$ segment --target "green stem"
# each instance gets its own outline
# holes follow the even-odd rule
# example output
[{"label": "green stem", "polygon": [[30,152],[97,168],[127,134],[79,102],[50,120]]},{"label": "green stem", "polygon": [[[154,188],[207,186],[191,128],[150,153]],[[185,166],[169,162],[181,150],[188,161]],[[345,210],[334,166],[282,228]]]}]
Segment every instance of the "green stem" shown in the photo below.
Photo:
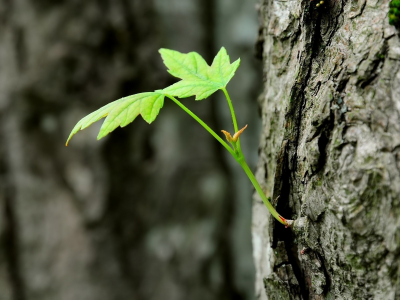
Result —
[{"label": "green stem", "polygon": [[[178,100],[172,96],[166,94],[165,96],[173,101],[187,113],[193,118],[202,126],[218,141],[223,145],[241,166],[245,172],[263,201],[265,205],[274,217],[282,224],[288,226],[293,222],[291,220],[287,220],[280,216],[268,200],[259,184],[254,175],[251,171],[246,162],[243,154],[241,150],[239,140],[236,143],[238,147],[234,150],[216,134],[213,130],[191,111]],[[231,111],[234,126],[236,133],[238,130],[236,118],[232,104],[229,95],[225,89],[223,89],[228,101]]]},{"label": "green stem", "polygon": [[230,146],[219,137],[212,129],[191,111],[179,101],[175,98],[174,97],[169,95],[164,95],[173,101],[200,124],[202,126],[216,139],[230,152],[230,154],[234,156],[236,160],[236,155],[235,153]]},{"label": "green stem", "polygon": [[[222,88],[222,90],[224,93],[226,97],[230,110],[234,127],[235,133],[239,131],[238,127],[235,112],[232,103],[231,99],[227,90],[225,89],[227,88]],[[241,153],[240,137],[237,142],[238,148],[239,153]]]},{"label": "green stem", "polygon": [[[237,151],[235,148],[235,158],[241,166],[245,172],[267,208],[276,219],[282,224],[287,226],[292,223],[290,219],[288,223],[287,220],[280,216],[278,212],[274,208],[269,201],[265,195],[261,187],[256,179],[254,175],[251,171],[246,162],[240,146],[240,137],[237,142]],[[238,132],[238,127],[236,117],[230,96],[225,87],[222,90],[226,97],[231,113],[235,132]]]},{"label": "green stem", "polygon": [[278,221],[284,225],[288,225],[285,221],[282,220],[280,215],[274,208],[269,201],[265,195],[265,194],[254,175],[247,164],[244,158],[238,161],[239,163],[240,164],[255,188],[267,208],[271,213]]}]

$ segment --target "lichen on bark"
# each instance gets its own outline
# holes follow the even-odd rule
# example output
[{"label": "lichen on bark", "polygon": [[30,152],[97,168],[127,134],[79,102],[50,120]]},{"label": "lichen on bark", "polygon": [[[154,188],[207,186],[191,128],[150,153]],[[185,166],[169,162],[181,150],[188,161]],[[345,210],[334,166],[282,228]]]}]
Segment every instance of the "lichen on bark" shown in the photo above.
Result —
[{"label": "lichen on bark", "polygon": [[[311,1],[279,1],[265,0],[260,7],[262,27],[264,74],[264,92],[260,100],[262,110],[263,126],[258,174],[267,194],[277,201],[277,209],[286,218],[297,219],[294,230],[285,229],[268,216],[259,199],[255,198],[253,209],[253,244],[257,271],[256,284],[258,299],[399,299],[400,295],[400,86],[400,43],[398,31],[388,22],[389,0],[327,1],[318,10]],[[283,273],[281,257],[286,257]]]}]

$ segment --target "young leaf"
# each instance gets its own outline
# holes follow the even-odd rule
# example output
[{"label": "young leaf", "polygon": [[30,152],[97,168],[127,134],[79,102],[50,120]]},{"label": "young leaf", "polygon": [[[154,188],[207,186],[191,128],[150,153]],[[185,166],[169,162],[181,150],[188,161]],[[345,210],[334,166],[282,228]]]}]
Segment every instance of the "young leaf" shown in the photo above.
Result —
[{"label": "young leaf", "polygon": [[225,48],[223,46],[214,59],[209,72],[209,77],[212,81],[219,82],[224,88],[228,84],[230,80],[231,80],[240,64],[240,58],[231,64],[230,63],[230,59]]},{"label": "young leaf", "polygon": [[205,60],[196,52],[191,52],[187,54],[184,54],[177,51],[166,49],[160,49],[159,51],[162,57],[164,63],[168,68],[168,72],[172,75],[181,79],[194,80],[208,80],[208,71],[209,67]]},{"label": "young leaf", "polygon": [[219,84],[211,81],[199,80],[182,80],[170,86],[162,91],[167,94],[172,96],[176,96],[180,98],[184,98],[192,96],[196,96],[195,100],[200,100],[205,99],[215,92],[221,88]]},{"label": "young leaf", "polygon": [[222,47],[210,67],[200,55],[194,52],[192,52],[185,54],[176,51],[165,49],[160,49],[160,52],[163,59],[164,63],[168,68],[168,72],[174,76],[182,79],[182,80],[163,90],[166,94],[183,98],[192,96],[196,96],[196,100],[201,100],[206,98],[218,90],[225,88],[228,83],[234,75],[236,70],[240,64],[240,59],[231,64],[230,59],[224,47]]},{"label": "young leaf", "polygon": [[118,127],[124,127],[131,123],[140,113],[146,122],[151,123],[154,121],[163,105],[164,101],[164,95],[156,92],[150,92],[146,93],[142,93],[125,97],[110,103],[83,118],[76,124],[67,140],[66,144],[67,146],[70,140],[79,130],[83,130],[99,120],[106,117],[98,135],[97,139],[100,139]]}]

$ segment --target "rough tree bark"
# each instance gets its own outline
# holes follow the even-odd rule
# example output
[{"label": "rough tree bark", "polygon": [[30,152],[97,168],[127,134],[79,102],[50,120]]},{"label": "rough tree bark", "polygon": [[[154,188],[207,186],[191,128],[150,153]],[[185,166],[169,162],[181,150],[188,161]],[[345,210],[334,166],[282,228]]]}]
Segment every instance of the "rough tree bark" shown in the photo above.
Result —
[{"label": "rough tree bark", "polygon": [[297,220],[295,229],[286,229],[271,218],[259,198],[255,199],[253,209],[253,237],[257,274],[257,294],[259,299],[400,299],[400,70],[400,43],[398,31],[388,23],[389,0],[329,0],[317,10],[315,1],[282,1],[264,0],[261,6],[262,26],[260,41],[263,51],[265,92],[261,98],[263,122],[258,179],[264,182],[265,192],[275,200],[277,209],[284,217]]}]

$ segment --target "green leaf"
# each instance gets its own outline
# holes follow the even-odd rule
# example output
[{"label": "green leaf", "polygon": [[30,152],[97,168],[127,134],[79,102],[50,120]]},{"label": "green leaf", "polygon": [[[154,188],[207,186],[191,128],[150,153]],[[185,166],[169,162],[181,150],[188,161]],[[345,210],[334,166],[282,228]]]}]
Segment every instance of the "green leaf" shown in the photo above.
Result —
[{"label": "green leaf", "polygon": [[163,90],[164,93],[182,98],[193,96],[196,96],[196,100],[201,100],[206,98],[218,90],[225,88],[235,73],[240,64],[240,58],[231,64],[229,56],[225,48],[223,46],[216,56],[211,66],[210,67],[199,54],[192,52],[185,54],[176,51],[165,49],[160,49],[160,52],[163,59],[164,63],[168,68],[168,72],[174,76],[180,78],[182,80]]},{"label": "green leaf", "polygon": [[160,49],[159,51],[162,57],[164,63],[168,68],[168,72],[172,75],[181,79],[194,80],[208,80],[208,69],[210,68],[206,62],[199,54],[195,52],[191,52],[187,54],[184,54],[177,51],[166,49]]},{"label": "green leaf", "polygon": [[236,71],[240,64],[240,58],[231,64],[229,56],[226,50],[223,46],[214,59],[209,72],[209,78],[214,81],[220,83],[225,88],[234,75]]},{"label": "green leaf", "polygon": [[201,100],[206,98],[221,88],[220,85],[211,81],[197,80],[182,80],[174,84],[163,90],[163,92],[169,95],[184,98],[196,95],[196,100]]},{"label": "green leaf", "polygon": [[67,146],[70,140],[79,130],[83,130],[99,120],[106,117],[98,135],[97,139],[100,139],[117,128],[118,126],[123,127],[134,121],[134,120],[140,113],[146,122],[151,123],[155,120],[160,110],[163,106],[164,100],[164,95],[157,92],[149,92],[147,93],[142,93],[125,97],[110,103],[83,118],[76,124],[67,140],[66,144]]}]

